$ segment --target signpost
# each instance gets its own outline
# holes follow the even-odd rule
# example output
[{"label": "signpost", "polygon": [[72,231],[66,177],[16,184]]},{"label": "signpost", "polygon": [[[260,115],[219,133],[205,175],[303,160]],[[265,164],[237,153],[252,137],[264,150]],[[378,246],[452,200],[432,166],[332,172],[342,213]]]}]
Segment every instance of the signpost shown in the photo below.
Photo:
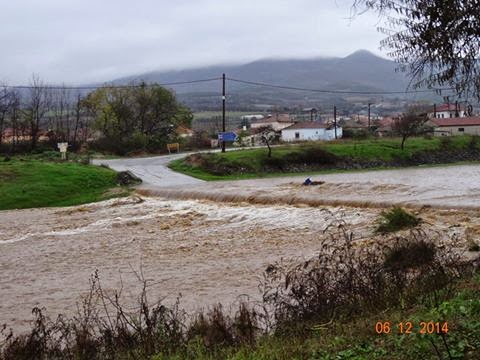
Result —
[{"label": "signpost", "polygon": [[57,143],[57,146],[61,153],[62,159],[62,160],[66,160],[66,155],[68,147],[68,142],[63,142],[65,143]]},{"label": "signpost", "polygon": [[234,132],[220,132],[218,135],[218,140],[224,142],[233,142],[236,140],[237,136]]},{"label": "signpost", "polygon": [[167,149],[169,154],[171,154],[171,151],[174,150],[178,153],[179,151],[179,143],[170,143],[172,144],[167,144]]}]

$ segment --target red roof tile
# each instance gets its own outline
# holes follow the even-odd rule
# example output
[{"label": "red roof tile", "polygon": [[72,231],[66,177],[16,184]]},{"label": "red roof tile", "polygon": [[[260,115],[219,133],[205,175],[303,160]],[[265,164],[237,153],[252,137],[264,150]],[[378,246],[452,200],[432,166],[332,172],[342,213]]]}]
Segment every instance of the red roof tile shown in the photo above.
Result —
[{"label": "red roof tile", "polygon": [[440,127],[455,126],[480,126],[480,117],[465,117],[461,118],[437,118],[431,119],[431,122]]},{"label": "red roof tile", "polygon": [[[451,111],[455,111],[456,109],[456,105],[455,103],[452,103],[448,104],[442,104],[436,105],[436,111],[438,112]],[[463,111],[465,110],[465,106],[461,104],[459,104],[458,107],[459,107],[459,111]],[[432,111],[433,113],[433,109],[432,107]]]},{"label": "red roof tile", "polygon": [[301,122],[290,126],[282,130],[306,129],[313,129],[328,128],[328,125],[318,122]]}]

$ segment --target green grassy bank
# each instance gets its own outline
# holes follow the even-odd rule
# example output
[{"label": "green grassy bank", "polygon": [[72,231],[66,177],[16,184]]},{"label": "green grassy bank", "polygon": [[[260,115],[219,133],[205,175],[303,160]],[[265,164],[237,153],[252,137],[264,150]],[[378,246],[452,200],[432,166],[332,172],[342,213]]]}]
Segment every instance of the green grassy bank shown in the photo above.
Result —
[{"label": "green grassy bank", "polygon": [[[471,153],[480,151],[480,144],[476,137],[464,136],[443,138],[413,138],[407,140],[404,151],[400,149],[400,139],[393,138],[358,140],[342,140],[330,142],[297,144],[273,147],[271,158],[268,158],[268,152],[267,148],[242,150],[223,153],[214,153],[198,155],[192,162],[192,157],[174,161],[169,165],[173,170],[205,180],[222,180],[241,179],[306,173],[325,172],[366,168],[379,168],[426,164],[436,164],[475,160]],[[428,154],[436,154],[435,158],[430,159]],[[462,152],[469,153],[466,157],[462,157]]]},{"label": "green grassy bank", "polygon": [[0,210],[40,207],[67,206],[98,201],[125,194],[125,190],[117,187],[116,173],[112,170],[100,167],[70,162],[61,162],[47,161],[27,157],[23,158],[14,158],[9,161],[4,161],[0,157]]}]

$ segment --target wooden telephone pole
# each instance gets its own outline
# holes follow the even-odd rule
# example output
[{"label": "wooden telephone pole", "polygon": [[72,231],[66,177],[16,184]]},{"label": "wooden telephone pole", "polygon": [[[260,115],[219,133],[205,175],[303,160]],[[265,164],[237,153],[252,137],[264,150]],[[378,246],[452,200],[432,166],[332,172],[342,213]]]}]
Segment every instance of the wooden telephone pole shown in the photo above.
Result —
[{"label": "wooden telephone pole", "polygon": [[337,136],[337,109],[335,105],[334,108],[334,125],[335,135],[335,139],[339,138]]},{"label": "wooden telephone pole", "polygon": [[[222,81],[222,129],[223,133],[227,132],[226,131],[226,123],[225,118],[226,108],[226,76],[223,72]],[[226,152],[225,151],[225,142],[222,138],[222,153]]]}]

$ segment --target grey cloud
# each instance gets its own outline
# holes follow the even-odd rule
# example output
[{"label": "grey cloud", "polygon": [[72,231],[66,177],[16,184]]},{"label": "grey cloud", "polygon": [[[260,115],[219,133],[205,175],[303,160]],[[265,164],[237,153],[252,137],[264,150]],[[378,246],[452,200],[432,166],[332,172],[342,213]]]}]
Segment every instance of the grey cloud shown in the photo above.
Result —
[{"label": "grey cloud", "polygon": [[17,0],[4,5],[0,13],[2,54],[0,58],[0,79],[13,83],[26,83],[33,72],[50,82],[82,83],[110,80],[120,76],[135,74],[156,69],[174,69],[228,62],[237,63],[272,57],[343,56],[362,48],[378,53],[378,44],[382,37],[375,29],[377,20],[373,14],[366,14],[352,21],[348,20],[352,0],[244,0],[240,2],[235,0],[186,0],[168,1],[138,0],[133,2],[124,0],[42,0]]}]

